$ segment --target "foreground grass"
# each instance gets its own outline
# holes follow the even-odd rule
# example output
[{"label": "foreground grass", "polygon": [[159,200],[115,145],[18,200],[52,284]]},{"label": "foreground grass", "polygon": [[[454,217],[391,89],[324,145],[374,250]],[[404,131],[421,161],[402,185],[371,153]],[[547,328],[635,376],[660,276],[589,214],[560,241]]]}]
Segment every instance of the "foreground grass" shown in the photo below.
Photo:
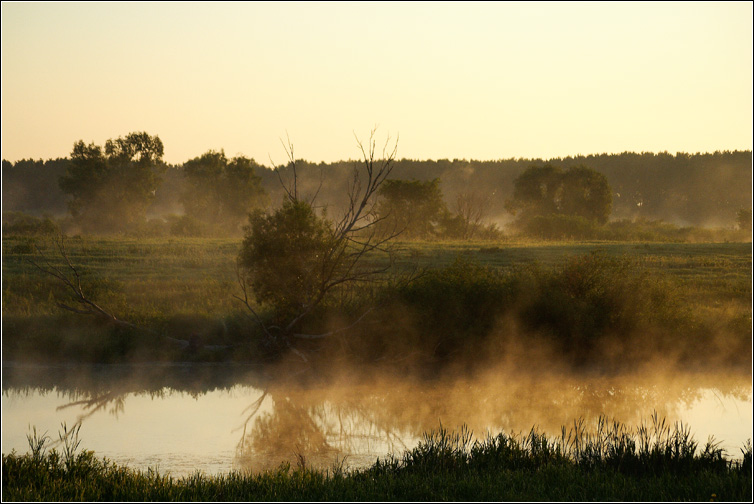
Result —
[{"label": "foreground grass", "polygon": [[77,452],[77,434],[62,436],[63,451],[46,450],[47,438],[29,437],[31,451],[24,455],[3,455],[3,500],[176,501],[200,500],[207,501],[379,501],[454,500],[467,501],[586,500],[659,501],[692,500],[752,501],[752,455],[750,443],[744,450],[740,461],[727,461],[720,450],[710,443],[700,450],[687,429],[677,425],[672,429],[654,416],[652,425],[642,425],[632,434],[621,425],[602,422],[595,435],[585,435],[577,426],[554,441],[534,430],[523,436],[498,435],[473,444],[468,431],[453,433],[442,429],[426,435],[418,446],[401,457],[376,462],[371,468],[349,472],[336,467],[328,471],[284,465],[275,471],[254,475],[234,472],[218,476],[195,475],[178,479],[151,471],[141,472],[118,466],[105,459],[98,460],[91,451]]}]

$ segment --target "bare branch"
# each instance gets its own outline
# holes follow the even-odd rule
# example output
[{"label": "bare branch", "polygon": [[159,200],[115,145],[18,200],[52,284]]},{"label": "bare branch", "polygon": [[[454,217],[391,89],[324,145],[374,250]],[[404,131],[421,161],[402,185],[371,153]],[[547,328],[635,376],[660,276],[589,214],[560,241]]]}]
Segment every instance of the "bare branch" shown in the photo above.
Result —
[{"label": "bare branch", "polygon": [[340,333],[344,332],[354,327],[360,323],[362,319],[364,319],[373,309],[372,307],[366,311],[354,322],[350,325],[330,332],[316,335],[302,334],[293,334],[293,337],[301,339],[321,339]]},{"label": "bare branch", "polygon": [[297,175],[296,162],[294,152],[294,147],[286,130],[287,146],[281,138],[280,141],[288,158],[289,163],[287,166],[291,166],[293,173],[293,180],[292,184],[286,184],[282,178],[279,167],[275,168],[274,169],[278,177],[279,181],[289,200],[292,202],[298,201],[297,180]]},{"label": "bare branch", "polygon": [[65,235],[61,235],[53,240],[60,256],[65,262],[67,266],[71,271],[72,277],[67,276],[59,267],[53,265],[46,255],[36,246],[36,250],[44,263],[44,266],[32,259],[26,260],[42,272],[59,280],[73,293],[74,299],[84,307],[77,309],[60,302],[56,303],[59,307],[75,313],[90,315],[95,315],[104,318],[117,325],[143,330],[140,326],[119,319],[114,315],[104,309],[96,303],[86,297],[81,284],[81,278],[77,268],[73,266],[65,247]]},{"label": "bare branch", "polygon": [[[81,315],[92,315],[103,319],[117,326],[129,328],[159,336],[169,342],[186,349],[191,343],[187,340],[179,339],[159,334],[155,331],[121,319],[87,297],[83,289],[79,269],[73,265],[65,246],[65,235],[61,234],[52,239],[58,252],[70,272],[67,273],[57,266],[37,247],[36,251],[40,258],[39,262],[33,259],[27,259],[29,263],[45,274],[57,279],[70,291],[74,300],[78,303],[79,307],[71,306],[61,301],[57,301],[56,305],[62,309]],[[219,349],[230,348],[227,346],[215,346]]]}]

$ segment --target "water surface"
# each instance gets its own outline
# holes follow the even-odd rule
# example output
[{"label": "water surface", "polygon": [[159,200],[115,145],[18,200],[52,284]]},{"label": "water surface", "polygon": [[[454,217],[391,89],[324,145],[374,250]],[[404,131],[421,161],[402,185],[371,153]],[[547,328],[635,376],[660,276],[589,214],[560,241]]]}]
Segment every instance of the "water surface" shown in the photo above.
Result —
[{"label": "water surface", "polygon": [[712,435],[730,457],[740,456],[740,448],[752,435],[752,396],[750,379],[699,375],[612,377],[586,377],[544,376],[540,373],[511,376],[499,371],[464,378],[416,381],[388,375],[358,383],[345,377],[341,381],[303,385],[281,384],[252,369],[226,365],[143,365],[139,366],[49,367],[11,366],[3,367],[2,424],[2,453],[28,451],[27,435],[33,427],[57,440],[62,422],[70,427],[80,422],[81,447],[137,469],[155,468],[179,477],[199,471],[212,475],[232,470],[257,471],[274,468],[284,461],[326,468],[338,463],[344,467],[363,467],[392,453],[399,454],[417,444],[423,433],[442,426],[453,430],[465,425],[481,440],[489,433],[527,433],[533,426],[555,437],[581,417],[589,427],[601,414],[633,427],[648,421],[653,411],[670,422],[686,423],[701,446]]}]

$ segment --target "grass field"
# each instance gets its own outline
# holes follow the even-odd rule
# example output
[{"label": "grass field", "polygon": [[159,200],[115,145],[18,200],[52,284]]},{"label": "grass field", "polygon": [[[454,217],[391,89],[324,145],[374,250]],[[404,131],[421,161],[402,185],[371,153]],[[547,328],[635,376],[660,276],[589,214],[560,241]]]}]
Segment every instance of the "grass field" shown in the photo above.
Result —
[{"label": "grass field", "polygon": [[[229,325],[249,324],[243,315],[245,308],[234,296],[241,293],[236,278],[235,263],[240,244],[238,239],[167,238],[135,239],[121,237],[78,236],[66,239],[66,250],[72,263],[81,273],[84,293],[121,319],[153,328],[170,336],[186,338],[188,332],[200,333],[207,341],[216,341]],[[739,332],[751,327],[752,248],[750,243],[693,243],[539,242],[398,242],[397,272],[447,267],[459,258],[502,272],[515,272],[535,264],[543,268],[554,268],[570,258],[601,250],[608,257],[622,258],[650,273],[669,279],[679,301],[711,327],[735,326]],[[93,320],[59,309],[57,301],[69,302],[70,296],[58,280],[39,271],[30,261],[42,264],[46,258],[65,270],[65,266],[51,242],[37,239],[7,237],[2,242],[3,334],[4,359],[39,358],[43,354],[73,359],[82,345],[100,346],[106,330]],[[103,346],[97,355],[87,355],[87,359],[111,359]],[[230,335],[220,342],[237,341],[249,334],[236,331],[235,340]],[[118,345],[133,346],[122,337]],[[370,261],[383,261],[385,257],[373,256]]]}]

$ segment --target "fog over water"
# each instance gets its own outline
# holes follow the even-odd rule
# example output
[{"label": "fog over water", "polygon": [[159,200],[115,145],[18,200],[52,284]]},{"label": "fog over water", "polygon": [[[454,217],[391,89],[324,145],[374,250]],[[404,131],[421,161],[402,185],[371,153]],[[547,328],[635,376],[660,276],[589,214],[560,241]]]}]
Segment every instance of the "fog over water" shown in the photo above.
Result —
[{"label": "fog over water", "polygon": [[703,374],[647,373],[618,376],[573,376],[540,370],[527,374],[491,369],[477,375],[436,380],[419,380],[385,375],[362,381],[344,373],[341,379],[317,383],[286,381],[243,370],[243,366],[181,365],[162,366],[162,384],[158,383],[156,366],[99,366],[83,370],[58,367],[3,366],[2,422],[2,452],[26,452],[32,427],[56,441],[63,422],[69,427],[80,421],[81,447],[137,469],[155,468],[179,477],[199,470],[212,475],[232,470],[259,471],[274,468],[286,460],[295,466],[301,455],[308,465],[324,468],[340,463],[347,467],[363,467],[392,453],[398,455],[416,445],[423,434],[441,426],[455,431],[465,424],[478,440],[490,433],[528,433],[532,426],[556,439],[561,436],[561,426],[571,429],[580,418],[586,431],[594,428],[600,414],[634,429],[642,423],[650,423],[653,412],[671,424],[678,421],[689,427],[702,448],[710,435],[725,449],[728,457],[735,458],[752,432],[752,393],[750,377]]}]

